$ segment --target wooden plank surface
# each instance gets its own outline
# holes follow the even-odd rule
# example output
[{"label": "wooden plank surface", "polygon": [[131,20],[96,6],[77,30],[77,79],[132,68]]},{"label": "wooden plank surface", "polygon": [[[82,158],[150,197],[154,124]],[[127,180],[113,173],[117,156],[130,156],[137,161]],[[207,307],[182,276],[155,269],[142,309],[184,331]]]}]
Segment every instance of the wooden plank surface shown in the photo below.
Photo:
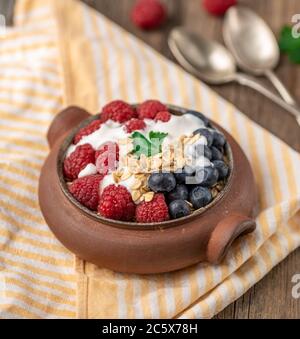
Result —
[{"label": "wooden plank surface", "polygon": [[[291,294],[292,286],[291,280],[293,275],[300,272],[300,249],[298,249],[274,269],[263,279],[238,300],[216,316],[220,318],[300,318],[300,300],[293,299]],[[90,5],[127,30],[140,38],[155,49],[171,60],[175,61],[170,52],[167,45],[167,39],[170,29],[178,24],[189,27],[201,33],[205,32],[206,36],[222,42],[222,36],[221,32],[222,20],[207,15],[202,9],[199,0],[170,0],[166,1],[172,17],[162,29],[152,32],[143,32],[133,26],[130,20],[130,10],[135,0],[86,0]],[[300,151],[300,129],[290,115],[255,92],[235,84],[232,84],[213,88],[222,96],[234,104],[249,117],[282,139],[296,150]],[[257,11],[269,24],[277,35],[284,23],[291,23],[292,14],[300,13],[300,0],[247,0],[242,2]],[[300,101],[300,66],[291,65],[284,56],[276,72],[296,98]]]},{"label": "wooden plank surface", "polygon": [[0,0],[0,15],[4,15],[6,24],[8,26],[12,25],[13,19],[13,11],[15,3],[16,0]]}]

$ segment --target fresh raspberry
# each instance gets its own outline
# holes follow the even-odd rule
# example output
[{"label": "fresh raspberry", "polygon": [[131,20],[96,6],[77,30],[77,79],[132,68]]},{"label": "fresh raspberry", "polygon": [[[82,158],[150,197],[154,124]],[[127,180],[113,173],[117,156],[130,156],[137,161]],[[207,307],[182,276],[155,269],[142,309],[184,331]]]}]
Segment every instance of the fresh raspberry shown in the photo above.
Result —
[{"label": "fresh raspberry", "polygon": [[139,27],[143,29],[153,29],[158,27],[162,25],[162,24],[166,19],[167,15],[167,11],[164,5],[160,1],[156,0],[139,0],[132,9],[131,18],[134,24]]},{"label": "fresh raspberry", "polygon": [[157,121],[168,122],[171,118],[171,114],[167,111],[161,111],[163,112],[158,112],[156,116],[155,117],[155,121]]},{"label": "fresh raspberry", "polygon": [[230,7],[235,5],[237,4],[237,0],[203,0],[203,5],[206,10],[210,13],[214,15],[219,16],[223,15]]},{"label": "fresh raspberry", "polygon": [[164,111],[167,111],[167,107],[159,101],[157,100],[148,100],[144,102],[137,108],[138,115],[140,119],[153,119],[156,117],[157,113]]},{"label": "fresh raspberry", "polygon": [[92,210],[96,210],[99,202],[99,187],[101,180],[102,182],[103,176],[101,175],[91,175],[79,178],[72,182],[69,188],[69,190],[76,200],[80,202],[83,205]]},{"label": "fresh raspberry", "polygon": [[143,202],[139,204],[136,208],[136,221],[142,223],[162,222],[170,219],[169,214],[168,207],[165,201],[164,195],[160,193],[155,195],[152,201],[148,202]]},{"label": "fresh raspberry", "polygon": [[78,175],[82,169],[83,170],[88,164],[96,162],[95,161],[95,152],[91,145],[89,144],[83,144],[85,145],[80,145],[76,147],[75,151],[70,154],[64,161],[64,173],[66,178],[70,180],[72,180],[77,179]]},{"label": "fresh raspberry", "polygon": [[126,132],[129,133],[130,133],[137,130],[143,130],[146,126],[145,122],[143,120],[134,118],[132,119],[126,123],[125,128]]},{"label": "fresh raspberry", "polygon": [[101,216],[111,219],[118,220],[129,221],[133,219],[135,214],[135,205],[133,201],[130,193],[127,188],[121,185],[118,186],[114,185],[108,185],[103,191],[101,195],[99,200],[98,211]]},{"label": "fresh raspberry", "polygon": [[119,100],[115,100],[104,106],[100,118],[102,122],[105,122],[110,119],[117,122],[122,123],[123,123],[135,117],[136,117],[136,113],[134,109],[127,103],[123,101]]},{"label": "fresh raspberry", "polygon": [[99,150],[97,150],[95,155],[97,171],[102,174],[106,175],[108,172],[116,170],[118,164],[119,158],[119,147],[117,143],[111,142],[106,142],[101,146]]},{"label": "fresh raspberry", "polygon": [[110,153],[116,154],[116,160],[119,160],[119,148],[118,144],[114,142],[108,141],[101,145],[100,147],[96,152],[95,157],[96,161],[98,157],[103,154],[107,152]]},{"label": "fresh raspberry", "polygon": [[100,128],[101,124],[101,121],[99,120],[94,120],[88,125],[79,130],[79,132],[75,135],[73,143],[76,144],[82,139],[82,137],[86,136],[91,134]]}]

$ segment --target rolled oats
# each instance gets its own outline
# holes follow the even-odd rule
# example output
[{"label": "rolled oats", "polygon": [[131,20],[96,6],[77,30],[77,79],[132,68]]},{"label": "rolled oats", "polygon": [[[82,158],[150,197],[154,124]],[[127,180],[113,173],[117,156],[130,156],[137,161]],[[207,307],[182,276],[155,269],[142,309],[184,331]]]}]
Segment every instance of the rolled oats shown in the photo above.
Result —
[{"label": "rolled oats", "polygon": [[211,189],[211,193],[213,198],[214,198],[219,194],[219,190],[218,192],[217,187],[216,189],[215,187]]},{"label": "rolled oats", "polygon": [[113,172],[112,174],[114,182],[117,183],[121,182],[120,181],[120,176],[118,172]]},{"label": "rolled oats", "polygon": [[142,194],[141,193],[139,190],[133,190],[132,193],[132,197],[133,201],[138,201],[140,198]]},{"label": "rolled oats", "polygon": [[120,179],[122,180],[120,181],[124,181],[128,179],[132,176],[132,173],[129,171],[125,171],[122,175]]},{"label": "rolled oats", "polygon": [[145,202],[149,202],[152,201],[152,200],[154,196],[154,192],[149,192],[143,195]]},{"label": "rolled oats", "polygon": [[200,135],[198,134],[195,135],[189,139],[187,143],[189,144],[193,144],[200,139]]},{"label": "rolled oats", "polygon": [[143,181],[136,179],[132,186],[131,187],[132,189],[137,190],[142,186],[142,182]]}]

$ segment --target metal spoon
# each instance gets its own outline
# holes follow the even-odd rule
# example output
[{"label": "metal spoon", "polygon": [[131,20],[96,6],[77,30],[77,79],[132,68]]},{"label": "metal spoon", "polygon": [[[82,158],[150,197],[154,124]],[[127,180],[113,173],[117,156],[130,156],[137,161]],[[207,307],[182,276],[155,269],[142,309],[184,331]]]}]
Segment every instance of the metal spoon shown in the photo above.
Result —
[{"label": "metal spoon", "polygon": [[265,21],[249,8],[242,6],[232,6],[227,12],[225,16],[223,28],[223,35],[225,43],[235,58],[240,68],[247,72],[257,75],[264,75],[269,79],[285,101],[291,105],[297,105],[295,100],[281,81],[275,74],[272,69],[276,67],[279,61],[280,55],[278,44],[273,33]]},{"label": "metal spoon", "polygon": [[267,89],[258,82],[245,74],[237,72],[234,58],[228,50],[222,45],[216,42],[202,38],[200,36],[186,30],[183,28],[179,27],[173,29],[169,36],[168,42],[171,50],[175,57],[182,66],[190,72],[194,74],[206,82],[213,85],[223,84],[235,81],[242,85],[247,86],[259,92],[289,112],[294,115],[300,126],[300,111],[295,107],[288,104],[274,93]]}]

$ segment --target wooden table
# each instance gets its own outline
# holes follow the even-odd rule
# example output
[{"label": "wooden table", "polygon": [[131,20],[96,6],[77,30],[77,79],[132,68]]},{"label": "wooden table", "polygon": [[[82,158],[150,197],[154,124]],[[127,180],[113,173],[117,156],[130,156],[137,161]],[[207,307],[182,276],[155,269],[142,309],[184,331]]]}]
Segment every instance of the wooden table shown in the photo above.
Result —
[{"label": "wooden table", "polygon": [[[291,295],[292,284],[291,279],[295,273],[300,273],[300,249],[298,249],[268,274],[265,278],[250,289],[247,293],[215,317],[218,318],[300,318],[300,300],[294,300]],[[152,32],[143,32],[134,27],[129,18],[130,10],[135,0],[84,0],[90,5],[127,30],[140,38],[155,49],[171,60],[175,62],[167,46],[167,40],[168,34],[172,27],[179,25],[190,27],[200,32],[204,30],[208,37],[222,41],[222,36],[221,32],[222,20],[207,15],[200,6],[200,0],[170,0],[166,1],[172,13],[171,19],[162,29]],[[234,84],[214,88],[220,95],[232,102],[245,114],[283,140],[295,149],[300,151],[300,129],[290,115],[253,91]],[[274,32],[278,34],[283,24],[290,23],[292,15],[300,12],[300,0],[247,0],[242,2],[248,5],[268,21]],[[285,56],[277,69],[277,73],[295,97],[300,101],[300,66],[291,65]]]}]

